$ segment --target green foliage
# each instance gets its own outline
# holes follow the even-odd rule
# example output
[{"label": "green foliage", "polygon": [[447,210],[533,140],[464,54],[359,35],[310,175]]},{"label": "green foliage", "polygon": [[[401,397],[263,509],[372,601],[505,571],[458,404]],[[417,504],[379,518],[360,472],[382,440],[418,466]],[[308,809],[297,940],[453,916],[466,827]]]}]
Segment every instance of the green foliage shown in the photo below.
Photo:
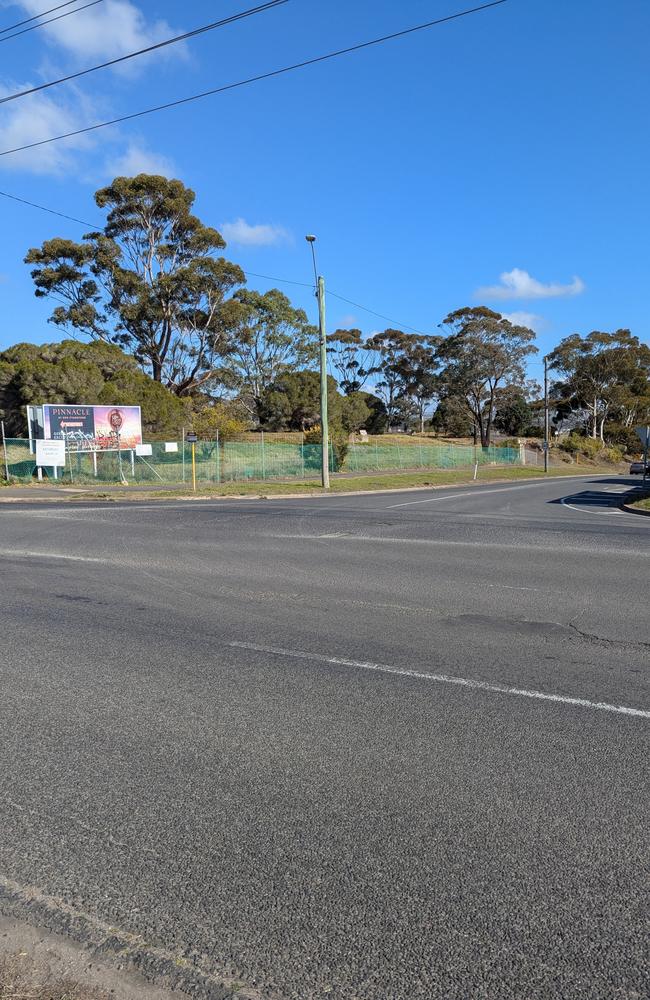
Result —
[{"label": "green foliage", "polygon": [[124,354],[117,346],[99,342],[84,344],[69,340],[43,345],[18,344],[0,354],[0,414],[5,421],[8,436],[23,436],[26,432],[25,405],[49,403],[84,403],[90,405],[128,404],[142,406],[143,432],[148,436],[175,436],[186,421],[186,405],[163,386],[155,382],[139,369],[134,359]]},{"label": "green foliage", "polygon": [[575,456],[581,455],[593,460],[599,460],[615,464],[621,462],[623,458],[623,453],[621,449],[616,447],[605,447],[601,441],[575,433],[572,433],[558,443],[559,449]]},{"label": "green foliage", "polygon": [[464,400],[452,396],[448,396],[441,399],[431,421],[432,428],[439,433],[451,437],[466,437],[472,435],[472,419]]},{"label": "green foliage", "polygon": [[[330,427],[330,445],[333,462],[333,467],[331,471],[341,471],[344,465],[349,449],[349,438],[347,433],[339,426]],[[321,425],[317,424],[304,433],[304,444],[322,444],[322,432]]]},{"label": "green foliage", "polygon": [[28,251],[25,262],[34,265],[31,273],[38,297],[52,297],[63,302],[54,309],[50,319],[55,325],[125,348],[153,377],[180,396],[187,396],[213,379],[218,360],[227,349],[224,306],[231,291],[246,281],[240,268],[215,254],[226,245],[221,235],[192,214],[195,193],[178,181],[140,173],[137,177],[120,177],[94,195],[97,206],[109,210],[104,231],[87,234],[81,243],[56,238]]},{"label": "green foliage", "polygon": [[210,441],[216,440],[218,435],[220,441],[226,441],[235,437],[249,429],[249,422],[244,408],[238,403],[234,401],[217,401],[211,400],[207,397],[200,397],[192,400],[191,411],[189,415],[189,425],[201,440]]},{"label": "green foliage", "polygon": [[385,406],[388,428],[397,421],[403,424],[411,419],[414,408],[423,425],[425,407],[436,393],[438,384],[434,373],[436,358],[433,348],[441,339],[437,337],[430,337],[418,334],[407,334],[401,331],[390,328],[376,334],[367,341],[365,347],[376,355],[377,361],[373,369],[380,375],[376,388]]},{"label": "green foliage", "polygon": [[587,423],[592,438],[607,439],[606,428],[609,419],[628,428],[650,419],[650,347],[642,343],[626,329],[620,329],[612,333],[593,331],[584,338],[577,334],[564,338],[550,356],[550,367],[559,373],[561,379],[553,385],[552,391],[559,418],[583,411],[588,414]]},{"label": "green foliage", "polygon": [[309,324],[304,310],[294,308],[288,298],[276,288],[264,294],[255,291],[241,290],[234,295],[225,313],[225,319],[230,338],[227,361],[217,374],[224,385],[237,393],[252,417],[260,421],[271,420],[276,423],[288,418],[286,412],[270,417],[268,394],[279,379],[290,374],[302,374],[297,370],[317,357],[317,330]]},{"label": "green foliage", "polygon": [[342,392],[347,395],[359,393],[367,382],[370,376],[378,371],[373,359],[374,350],[364,343],[361,331],[357,329],[337,329],[333,334],[329,334],[327,340],[328,345],[327,349],[331,363],[338,376],[338,381]]},{"label": "green foliage", "polygon": [[606,440],[608,444],[616,446],[631,455],[640,456],[642,452],[642,446],[639,438],[635,431],[630,427],[619,424],[609,423],[606,434]]},{"label": "green foliage", "polygon": [[[362,427],[370,434],[374,435],[383,434],[387,428],[388,420],[386,407],[382,399],[371,393],[362,391],[353,395],[363,400],[369,411],[369,416]],[[355,431],[356,427],[348,425],[350,430]]]},{"label": "green foliage", "polygon": [[[318,372],[305,370],[284,373],[269,386],[262,395],[259,404],[259,415],[263,428],[271,430],[306,431],[320,423],[320,376]],[[328,413],[330,429],[335,430],[344,427],[343,414],[344,399],[338,391],[336,380],[328,375]]]},{"label": "green foliage", "polygon": [[525,380],[525,360],[538,349],[532,343],[535,338],[534,332],[525,327],[512,324],[498,313],[482,306],[460,309],[448,315],[443,323],[452,331],[439,347],[438,356],[442,364],[441,385],[445,394],[463,399],[473,423],[478,427],[482,446],[489,446],[497,401],[504,389],[522,384]]},{"label": "green foliage", "polygon": [[351,392],[341,400],[341,421],[344,429],[349,433],[354,433],[358,431],[362,428],[368,430],[368,425],[371,421],[373,417],[373,412],[368,402],[370,395],[362,392]]},{"label": "green foliage", "polygon": [[533,412],[524,395],[517,391],[505,394],[502,399],[498,400],[494,424],[495,428],[507,434],[519,436],[523,435],[531,423]]}]

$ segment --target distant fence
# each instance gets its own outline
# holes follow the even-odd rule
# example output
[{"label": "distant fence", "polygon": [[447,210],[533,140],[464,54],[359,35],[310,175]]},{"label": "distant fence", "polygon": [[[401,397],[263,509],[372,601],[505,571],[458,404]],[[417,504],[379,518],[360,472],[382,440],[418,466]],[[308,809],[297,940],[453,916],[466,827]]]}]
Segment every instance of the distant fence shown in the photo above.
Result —
[{"label": "distant fence", "polygon": [[[318,477],[321,467],[321,445],[304,443],[299,434],[292,440],[276,440],[273,436],[260,434],[244,440],[196,442],[194,451],[196,482],[208,483],[280,479],[298,480]],[[330,446],[330,471],[357,473],[401,470],[442,469],[469,469],[477,465],[513,466],[525,464],[526,458],[520,449],[493,447],[483,449],[470,446],[419,442],[406,438],[403,445],[369,440],[365,444],[351,443],[346,447]],[[131,449],[105,451],[67,450],[65,468],[43,468],[42,475],[49,481],[77,484],[115,483],[124,480],[137,483],[179,484],[192,482],[192,445],[186,442],[175,442],[177,450],[170,450],[170,443],[158,442],[150,444],[151,454],[139,455]],[[27,439],[6,439],[1,474],[13,481],[31,482],[38,476],[33,446]]]}]

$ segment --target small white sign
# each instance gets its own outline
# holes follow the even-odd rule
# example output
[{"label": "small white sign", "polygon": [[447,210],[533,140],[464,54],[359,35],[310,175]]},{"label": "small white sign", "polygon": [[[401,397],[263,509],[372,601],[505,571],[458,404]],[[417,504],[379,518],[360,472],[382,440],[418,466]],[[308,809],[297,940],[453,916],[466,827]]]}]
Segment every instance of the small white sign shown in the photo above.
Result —
[{"label": "small white sign", "polygon": [[36,464],[40,467],[64,467],[66,462],[65,447],[65,440],[36,440]]},{"label": "small white sign", "polygon": [[171,453],[178,452],[178,446],[177,442],[165,442],[165,453]]},{"label": "small white sign", "polygon": [[142,457],[147,457],[152,456],[152,444],[136,444],[135,448],[135,452],[137,456]]}]

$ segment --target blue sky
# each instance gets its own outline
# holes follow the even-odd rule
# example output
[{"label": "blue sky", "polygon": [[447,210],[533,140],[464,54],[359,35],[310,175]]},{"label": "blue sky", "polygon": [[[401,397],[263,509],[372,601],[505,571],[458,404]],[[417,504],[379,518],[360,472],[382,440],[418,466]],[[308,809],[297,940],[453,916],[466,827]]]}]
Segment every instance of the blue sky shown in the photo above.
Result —
[{"label": "blue sky", "polygon": [[[502,5],[379,47],[76,139],[0,158],[0,189],[83,219],[102,221],[91,194],[118,173],[162,172],[179,177],[197,192],[196,213],[228,236],[228,254],[248,271],[309,283],[312,269],[304,234],[317,233],[319,262],[330,289],[412,328],[431,333],[450,310],[478,302],[531,320],[542,352],[571,332],[626,327],[648,340],[647,284],[650,267],[649,142],[648,135],[650,4],[643,0],[510,0]],[[291,0],[284,6],[138,61],[0,107],[0,150],[227,83],[472,6],[459,0]],[[6,95],[254,5],[245,1],[103,0],[88,10],[0,44],[0,87]],[[24,256],[28,248],[56,235],[79,239],[84,228],[0,197],[0,349],[18,341],[44,342],[61,336],[47,321],[51,306],[35,299]],[[328,327],[358,326],[367,334],[392,324],[337,299],[328,298]],[[57,0],[0,1],[0,28],[53,6]],[[251,277],[248,284],[263,290],[277,284],[316,318],[311,289]]]}]

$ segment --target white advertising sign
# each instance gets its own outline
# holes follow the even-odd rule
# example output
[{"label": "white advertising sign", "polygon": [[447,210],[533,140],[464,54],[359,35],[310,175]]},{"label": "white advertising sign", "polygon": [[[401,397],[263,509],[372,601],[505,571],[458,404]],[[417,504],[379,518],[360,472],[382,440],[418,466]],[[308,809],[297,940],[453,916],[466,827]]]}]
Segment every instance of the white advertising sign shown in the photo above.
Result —
[{"label": "white advertising sign", "polygon": [[36,448],[36,464],[40,467],[50,467],[65,466],[66,461],[65,446],[65,440],[36,440],[35,444]]},{"label": "white advertising sign", "polygon": [[136,444],[135,448],[135,452],[137,456],[142,457],[148,456],[152,456],[152,444]]},{"label": "white advertising sign", "polygon": [[165,442],[165,452],[168,453],[178,452],[178,446],[177,442]]}]

